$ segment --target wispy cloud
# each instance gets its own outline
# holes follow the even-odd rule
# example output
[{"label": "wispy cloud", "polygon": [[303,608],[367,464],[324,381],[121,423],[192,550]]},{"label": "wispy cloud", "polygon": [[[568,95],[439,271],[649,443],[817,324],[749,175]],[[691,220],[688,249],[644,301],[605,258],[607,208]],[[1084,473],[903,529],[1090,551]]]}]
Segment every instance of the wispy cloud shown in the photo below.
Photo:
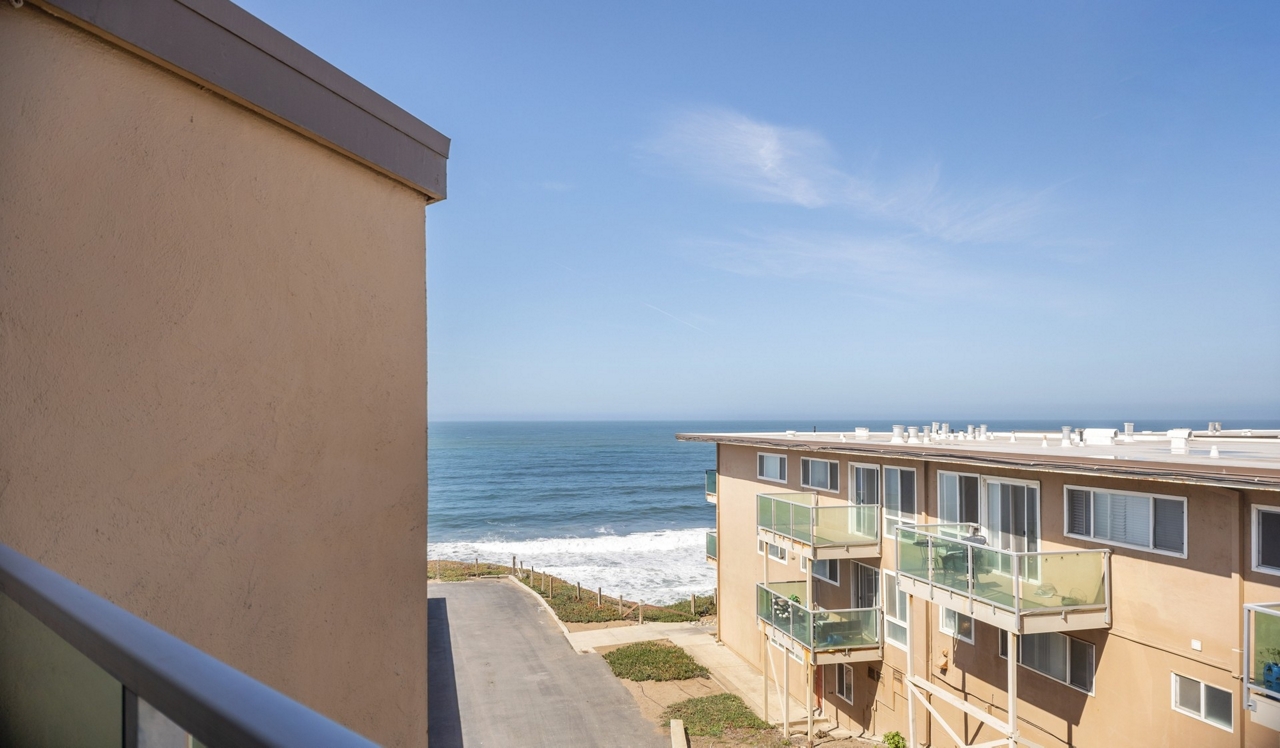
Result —
[{"label": "wispy cloud", "polygon": [[672,169],[709,184],[726,188],[747,199],[795,205],[807,208],[842,208],[893,227],[947,242],[1005,242],[1027,237],[1034,218],[1044,210],[1049,189],[1029,194],[1009,189],[996,195],[969,189],[961,199],[942,188],[940,165],[885,180],[851,173],[839,167],[837,154],[825,137],[815,130],[785,126],[757,120],[727,108],[702,108],[682,111],[665,118],[658,134],[642,146],[644,151]]}]

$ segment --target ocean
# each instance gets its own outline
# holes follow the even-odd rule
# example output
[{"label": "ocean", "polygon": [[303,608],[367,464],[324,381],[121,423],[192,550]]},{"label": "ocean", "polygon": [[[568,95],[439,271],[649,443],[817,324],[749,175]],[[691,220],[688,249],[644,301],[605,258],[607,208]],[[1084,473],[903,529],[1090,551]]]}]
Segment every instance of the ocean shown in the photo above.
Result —
[{"label": "ocean", "polygon": [[[429,427],[429,559],[482,560],[509,565],[513,554],[526,564],[591,589],[602,586],[608,594],[665,603],[714,589],[715,572],[705,561],[705,533],[714,527],[715,507],[704,500],[703,471],[715,467],[715,445],[675,441],[677,432],[776,431],[852,431],[856,425],[888,431],[890,422],[690,421],[677,422],[432,422]],[[989,429],[1058,429],[1061,425],[1122,427],[1120,422],[1097,420],[988,422]],[[1182,427],[1205,428],[1203,421],[1137,421],[1137,430]],[[1273,422],[1223,423],[1224,427],[1276,427]],[[968,422],[951,421],[953,428],[964,428]]]}]

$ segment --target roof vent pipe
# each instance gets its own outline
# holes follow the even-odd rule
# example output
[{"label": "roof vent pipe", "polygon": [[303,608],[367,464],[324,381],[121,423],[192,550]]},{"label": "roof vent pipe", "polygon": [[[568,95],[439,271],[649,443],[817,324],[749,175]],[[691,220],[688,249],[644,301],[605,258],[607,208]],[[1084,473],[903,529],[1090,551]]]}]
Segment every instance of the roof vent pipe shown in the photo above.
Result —
[{"label": "roof vent pipe", "polygon": [[914,444],[922,443],[919,437],[919,427],[912,426],[907,428],[908,434],[908,438],[907,443]]},{"label": "roof vent pipe", "polygon": [[892,425],[892,437],[889,443],[898,444],[904,443],[903,435],[905,427],[904,425]]},{"label": "roof vent pipe", "polygon": [[1134,423],[1130,422],[1126,422],[1122,425],[1124,426],[1124,441],[1129,442],[1134,441],[1133,433],[1134,429]]},{"label": "roof vent pipe", "polygon": [[1062,429],[1061,447],[1068,447],[1072,446],[1072,428],[1069,426],[1063,426]]},{"label": "roof vent pipe", "polygon": [[950,424],[945,422],[941,424],[941,433],[945,436],[950,434]]},{"label": "roof vent pipe", "polygon": [[987,425],[981,424],[979,427],[979,438],[985,440],[987,437]]},{"label": "roof vent pipe", "polygon": [[1209,457],[1213,459],[1217,459],[1220,457],[1219,452],[1217,445],[1213,445],[1210,450]]},{"label": "roof vent pipe", "polygon": [[868,440],[869,436],[869,427],[855,427],[855,439],[861,441]]},{"label": "roof vent pipe", "polygon": [[939,433],[940,428],[941,424],[938,422],[932,422],[931,427],[930,433],[933,434]]},{"label": "roof vent pipe", "polygon": [[975,434],[975,427],[971,424],[967,426],[967,434],[968,438],[973,438]]}]

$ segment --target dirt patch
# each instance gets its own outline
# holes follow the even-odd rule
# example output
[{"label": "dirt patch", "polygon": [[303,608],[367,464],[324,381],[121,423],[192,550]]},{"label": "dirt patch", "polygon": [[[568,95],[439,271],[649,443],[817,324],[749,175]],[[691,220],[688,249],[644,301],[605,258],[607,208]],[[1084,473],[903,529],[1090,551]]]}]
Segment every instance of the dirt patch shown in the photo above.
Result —
[{"label": "dirt patch", "polygon": [[685,680],[656,682],[652,681],[638,682],[622,679],[618,679],[633,696],[640,708],[643,716],[648,720],[657,724],[659,716],[669,705],[691,698],[724,693],[723,689],[711,678],[694,678]]},{"label": "dirt patch", "polygon": [[569,622],[563,623],[570,633],[586,631],[638,625],[635,621],[616,620],[614,621],[593,622],[585,623]]}]

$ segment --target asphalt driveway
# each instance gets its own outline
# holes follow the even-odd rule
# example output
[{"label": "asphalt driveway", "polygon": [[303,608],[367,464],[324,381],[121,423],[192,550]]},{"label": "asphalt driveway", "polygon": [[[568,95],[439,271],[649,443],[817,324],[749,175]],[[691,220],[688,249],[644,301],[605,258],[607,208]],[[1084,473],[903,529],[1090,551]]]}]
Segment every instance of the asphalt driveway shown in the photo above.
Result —
[{"label": "asphalt driveway", "polygon": [[504,748],[510,746],[598,746],[602,748],[660,748],[669,743],[654,726],[643,718],[633,699],[597,654],[577,654],[565,639],[555,619],[532,594],[505,580],[481,580],[452,583],[434,583],[429,586],[429,736],[431,748]]}]

